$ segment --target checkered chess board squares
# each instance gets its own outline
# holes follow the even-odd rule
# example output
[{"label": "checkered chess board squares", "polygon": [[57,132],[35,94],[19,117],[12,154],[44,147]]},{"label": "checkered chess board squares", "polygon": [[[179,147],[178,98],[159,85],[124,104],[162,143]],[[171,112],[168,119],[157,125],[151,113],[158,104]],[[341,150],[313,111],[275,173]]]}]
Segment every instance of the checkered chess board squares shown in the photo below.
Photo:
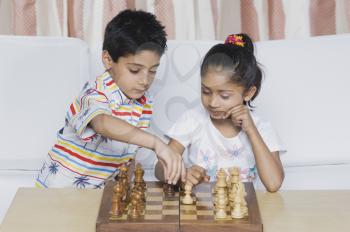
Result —
[{"label": "checkered chess board squares", "polygon": [[[172,218],[178,220],[179,214],[178,206],[179,206],[178,198],[180,193],[175,193],[175,195],[171,197],[167,197],[163,192],[163,188],[153,186],[147,188],[146,197],[146,202],[145,211],[143,217],[144,220],[162,220],[167,218],[172,220]],[[123,214],[124,215],[113,220],[126,220],[130,219],[128,215],[128,209],[125,209]]]},{"label": "checkered chess board squares", "polygon": [[184,196],[185,195],[181,195],[180,200],[180,220],[195,220],[202,219],[204,220],[213,219],[214,215],[212,196],[211,192],[194,192],[196,193],[192,193],[192,199],[194,200],[193,204],[189,205],[182,204],[182,200]]},{"label": "checkered chess board squares", "polygon": [[174,219],[178,218],[179,212],[178,207],[179,203],[178,201],[179,193],[174,193],[176,194],[172,197],[167,197],[163,192],[163,188],[155,187],[151,187],[147,189],[146,204],[144,219],[147,220],[161,220],[167,218],[174,218]]},{"label": "checkered chess board squares", "polygon": [[[196,192],[191,195],[193,200],[194,200],[193,204],[189,205],[186,205],[182,203],[182,199],[184,198],[184,194],[181,194],[180,199],[180,220],[214,220],[215,218],[215,211],[213,203],[213,194],[210,190],[210,192]],[[228,215],[232,214],[231,213],[229,205],[226,210],[227,215]],[[229,216],[228,219],[230,219]]]}]

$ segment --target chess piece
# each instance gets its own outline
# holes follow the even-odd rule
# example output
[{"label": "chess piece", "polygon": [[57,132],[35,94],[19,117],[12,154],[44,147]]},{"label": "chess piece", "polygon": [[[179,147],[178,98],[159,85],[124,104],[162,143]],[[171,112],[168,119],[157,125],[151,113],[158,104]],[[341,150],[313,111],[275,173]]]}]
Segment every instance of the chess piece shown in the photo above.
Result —
[{"label": "chess piece", "polygon": [[231,167],[229,171],[230,175],[229,192],[229,199],[231,208],[235,207],[234,206],[234,202],[235,196],[239,190],[238,189],[238,185],[240,181],[240,169],[237,167],[233,167],[232,169]]},{"label": "chess piece", "polygon": [[214,193],[218,193],[217,192],[220,187],[222,187],[226,188],[227,187],[227,183],[226,178],[227,177],[225,171],[222,169],[220,169],[217,174],[216,179],[216,184],[214,188]]},{"label": "chess piece", "polygon": [[144,191],[143,190],[142,186],[138,185],[134,185],[131,192],[131,195],[138,199],[138,202],[139,210],[142,211],[144,210],[146,202],[146,195]]},{"label": "chess piece", "polygon": [[229,178],[228,185],[230,189],[231,189],[231,188],[234,183],[238,183],[239,179],[240,171],[238,167],[233,167],[229,169]]},{"label": "chess piece", "polygon": [[115,178],[116,181],[119,181],[123,178],[127,178],[128,176],[127,171],[128,173],[128,167],[126,165],[122,165],[119,169],[119,173],[118,174]]},{"label": "chess piece", "polygon": [[245,199],[246,195],[247,197],[247,192],[245,191],[245,187],[243,182],[240,182],[239,184],[239,188],[238,188],[240,193],[241,199],[241,203],[242,211],[244,215],[244,216],[248,216],[248,210],[247,203]]},{"label": "chess piece", "polygon": [[135,219],[141,216],[141,195],[137,191],[133,193],[131,197],[131,202],[130,213],[130,217]]},{"label": "chess piece", "polygon": [[216,202],[215,207],[216,211],[215,212],[215,218],[218,219],[225,219],[227,218],[226,209],[228,201],[227,198],[227,192],[225,188],[223,187],[219,187],[216,194],[215,201]]},{"label": "chess piece", "polygon": [[122,198],[122,194],[123,190],[120,182],[117,182],[115,186],[113,188],[112,205],[112,206],[110,211],[111,219],[120,217],[121,216],[122,216],[123,211]]},{"label": "chess piece", "polygon": [[143,178],[144,174],[144,170],[142,168],[141,164],[137,163],[139,164],[136,164],[136,168],[134,174],[135,178],[134,180],[134,184],[139,186],[143,188],[143,192],[144,191],[146,190],[146,186],[145,182]]},{"label": "chess piece", "polygon": [[124,202],[128,202],[129,200],[128,191],[129,193],[129,189],[128,172],[128,167],[125,165],[124,165],[120,167],[118,177],[117,175],[117,179],[120,183],[121,181],[122,189],[123,187],[122,200]]},{"label": "chess piece", "polygon": [[217,181],[216,186],[219,187],[227,187],[227,183],[226,178],[227,176],[224,170],[222,169],[220,169],[217,176]]},{"label": "chess piece", "polygon": [[231,217],[237,219],[243,218],[245,214],[244,213],[242,210],[241,203],[241,194],[236,194],[234,201],[234,206],[232,211],[231,212]]},{"label": "chess piece", "polygon": [[218,219],[226,219],[227,217],[226,210],[228,202],[227,191],[227,177],[226,172],[222,169],[220,169],[216,177],[217,181],[215,188],[216,188],[215,201],[214,199],[215,211],[215,218]]},{"label": "chess piece", "polygon": [[191,194],[192,186],[188,184],[186,184],[184,188],[185,190],[185,195],[182,201],[183,204],[193,204],[193,200],[191,196]]},{"label": "chess piece", "polygon": [[174,185],[165,183],[163,187],[164,191],[164,194],[165,192],[166,196],[171,197],[175,196],[175,191],[174,187],[175,187]]}]

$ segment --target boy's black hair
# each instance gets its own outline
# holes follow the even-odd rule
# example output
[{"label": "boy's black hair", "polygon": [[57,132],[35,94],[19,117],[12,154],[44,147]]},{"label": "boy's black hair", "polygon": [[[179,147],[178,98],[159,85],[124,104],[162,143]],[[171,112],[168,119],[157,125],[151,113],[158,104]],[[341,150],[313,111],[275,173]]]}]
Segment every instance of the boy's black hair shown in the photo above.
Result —
[{"label": "boy's black hair", "polygon": [[103,46],[103,50],[107,50],[114,62],[118,61],[119,57],[128,55],[129,54],[135,54],[141,50],[149,50],[154,51],[161,55],[163,54],[166,48],[166,33],[164,28],[154,15],[150,13],[138,10],[124,10],[114,17],[107,25],[105,30]]},{"label": "boy's black hair", "polygon": [[[214,46],[208,51],[203,60],[201,67],[201,76],[203,77],[208,71],[213,70],[225,71],[226,72],[231,73],[230,77],[233,82],[243,87],[246,91],[250,89],[250,87],[255,86],[257,89],[254,95],[251,100],[255,99],[259,92],[261,87],[262,77],[263,75],[258,63],[254,55],[254,46],[252,41],[247,34],[237,34],[234,36],[240,36],[244,42],[244,46],[240,46],[239,44],[231,43],[218,44]],[[251,107],[250,102],[246,103]]]}]

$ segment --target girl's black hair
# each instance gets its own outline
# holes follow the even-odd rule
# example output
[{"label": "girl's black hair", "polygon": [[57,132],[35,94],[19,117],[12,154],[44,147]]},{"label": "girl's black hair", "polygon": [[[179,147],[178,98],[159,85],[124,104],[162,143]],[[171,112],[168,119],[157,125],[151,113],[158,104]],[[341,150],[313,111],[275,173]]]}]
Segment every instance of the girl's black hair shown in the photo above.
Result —
[{"label": "girl's black hair", "polygon": [[[245,91],[249,90],[251,87],[255,86],[257,89],[254,95],[251,100],[255,99],[259,92],[261,87],[262,77],[263,75],[258,63],[254,55],[254,46],[252,41],[247,34],[237,34],[229,36],[224,44],[218,44],[214,46],[208,51],[203,60],[201,67],[201,76],[203,77],[207,72],[211,70],[224,71],[230,73],[230,77],[233,82],[243,87],[244,87]],[[251,107],[250,102],[246,103]]]},{"label": "girl's black hair", "polygon": [[149,50],[154,51],[161,55],[163,54],[166,48],[166,33],[164,28],[154,15],[150,13],[138,10],[123,10],[107,24],[105,31],[103,45],[103,50],[107,50],[114,62],[118,61],[119,57],[131,54],[135,54],[139,51],[144,50]]}]

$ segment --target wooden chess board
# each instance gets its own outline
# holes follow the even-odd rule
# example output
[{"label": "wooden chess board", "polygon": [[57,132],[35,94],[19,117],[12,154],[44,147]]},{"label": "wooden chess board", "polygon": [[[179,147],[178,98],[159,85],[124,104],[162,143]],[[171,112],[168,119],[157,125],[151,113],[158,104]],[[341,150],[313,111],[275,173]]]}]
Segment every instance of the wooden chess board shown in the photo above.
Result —
[{"label": "wooden chess board", "polygon": [[[247,193],[248,217],[241,219],[234,219],[230,218],[222,220],[215,220],[215,214],[212,197],[212,184],[207,183],[203,183],[195,187],[192,192],[192,196],[195,202],[191,205],[185,205],[180,202],[184,194],[177,192],[173,195],[169,195],[161,182],[147,182],[146,201],[145,214],[136,219],[131,218],[126,211],[120,218],[111,220],[109,213],[111,207],[112,195],[112,188],[115,182],[108,182],[104,189],[99,214],[97,219],[96,228],[96,232],[125,231],[142,231],[149,232],[153,231],[157,232],[164,231],[174,232],[183,231],[198,231],[202,232],[217,231],[223,232],[228,231],[233,232],[237,231],[250,232],[262,232],[262,224],[256,196],[252,183],[245,183]],[[226,212],[230,215],[229,211]]]}]

